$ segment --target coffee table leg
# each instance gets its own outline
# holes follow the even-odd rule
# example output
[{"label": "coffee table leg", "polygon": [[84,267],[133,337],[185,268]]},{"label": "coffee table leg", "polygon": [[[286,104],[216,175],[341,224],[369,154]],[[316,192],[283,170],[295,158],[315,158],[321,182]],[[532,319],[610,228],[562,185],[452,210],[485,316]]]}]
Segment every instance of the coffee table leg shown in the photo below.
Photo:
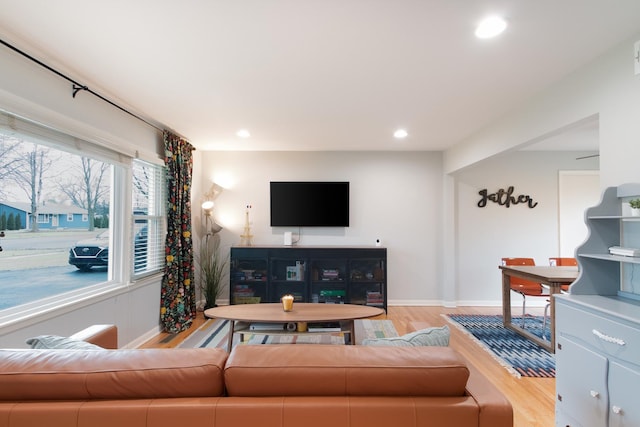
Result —
[{"label": "coffee table leg", "polygon": [[355,322],[354,320],[350,320],[349,322],[350,330],[350,343],[351,345],[355,345]]},{"label": "coffee table leg", "polygon": [[235,322],[234,320],[230,320],[230,325],[228,339],[227,351],[230,352],[231,352],[232,348],[234,331],[235,327]]}]

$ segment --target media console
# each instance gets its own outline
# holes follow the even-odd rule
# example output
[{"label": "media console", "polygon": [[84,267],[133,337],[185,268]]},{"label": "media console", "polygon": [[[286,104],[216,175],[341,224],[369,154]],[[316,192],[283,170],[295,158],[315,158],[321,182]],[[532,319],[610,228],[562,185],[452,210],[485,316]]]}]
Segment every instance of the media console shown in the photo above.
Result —
[{"label": "media console", "polygon": [[230,304],[278,302],[283,294],[292,294],[296,302],[323,303],[344,303],[365,305],[387,309],[387,293],[386,248],[376,247],[270,247],[253,246],[249,247],[232,247],[230,255]]}]

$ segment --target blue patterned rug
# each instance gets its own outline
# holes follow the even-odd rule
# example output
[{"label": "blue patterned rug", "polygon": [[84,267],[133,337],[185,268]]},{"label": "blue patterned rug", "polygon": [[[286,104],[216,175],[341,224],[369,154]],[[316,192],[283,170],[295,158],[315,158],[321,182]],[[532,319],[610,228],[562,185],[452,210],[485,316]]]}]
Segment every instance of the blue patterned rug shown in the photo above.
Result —
[{"label": "blue patterned rug", "polygon": [[[531,341],[511,330],[504,328],[502,315],[444,315],[456,327],[474,338],[483,347],[491,352],[499,362],[517,376],[528,377],[555,378],[555,360],[554,355]],[[537,336],[542,336],[542,329],[543,321],[542,316],[525,316],[525,328]],[[521,316],[513,316],[513,323],[521,322]],[[545,336],[549,338],[549,326],[547,321]]]}]

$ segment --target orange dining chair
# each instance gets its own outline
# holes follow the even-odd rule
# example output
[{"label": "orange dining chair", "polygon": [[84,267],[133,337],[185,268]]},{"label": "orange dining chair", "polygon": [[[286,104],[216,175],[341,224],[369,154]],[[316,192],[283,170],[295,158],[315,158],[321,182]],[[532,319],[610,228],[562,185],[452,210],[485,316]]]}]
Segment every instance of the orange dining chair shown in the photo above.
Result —
[{"label": "orange dining chair", "polygon": [[[521,325],[524,329],[525,323],[526,297],[540,297],[549,298],[549,292],[539,283],[529,280],[511,276],[510,279],[510,289],[515,292],[520,294],[523,298],[522,305],[522,314]],[[502,265],[509,266],[527,265],[531,266],[535,266],[535,262],[533,258],[502,258]]]},{"label": "orange dining chair", "polygon": [[576,258],[568,257],[551,257],[550,256],[549,261],[550,266],[577,266],[577,260]]},{"label": "orange dining chair", "polygon": [[[570,257],[549,257],[549,266],[577,266],[577,259]],[[570,285],[562,285],[560,289],[564,292],[567,292]]]}]

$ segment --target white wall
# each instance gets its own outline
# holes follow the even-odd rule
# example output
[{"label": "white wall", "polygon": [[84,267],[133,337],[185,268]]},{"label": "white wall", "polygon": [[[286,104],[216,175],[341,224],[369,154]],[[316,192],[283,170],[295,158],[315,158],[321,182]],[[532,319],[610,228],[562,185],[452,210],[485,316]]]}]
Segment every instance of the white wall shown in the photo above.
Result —
[{"label": "white wall", "polygon": [[114,324],[118,326],[118,340],[121,347],[130,344],[134,346],[140,344],[160,332],[159,323],[160,298],[159,281],[156,279],[109,294],[105,296],[74,304],[43,316],[39,317],[37,321],[27,321],[13,328],[4,328],[0,333],[0,348],[26,348],[25,340],[39,335],[48,334],[67,336],[93,324]]},{"label": "white wall", "polygon": [[[541,152],[528,151],[510,153],[487,160],[456,174],[457,188],[457,273],[458,305],[501,305],[501,277],[498,267],[501,257],[533,257],[538,265],[548,265],[548,257],[558,257],[558,170],[597,169],[597,159],[576,160],[577,154],[572,152]],[[532,209],[523,204],[512,205],[508,208],[491,202],[484,208],[478,208],[477,203],[482,197],[477,193],[484,188],[491,193],[514,186],[514,195],[529,195],[538,205]],[[574,221],[584,221],[581,212]]]},{"label": "white wall", "polygon": [[486,128],[444,153],[444,173],[452,173],[515,147],[528,144],[582,120],[598,115],[599,121],[601,187],[603,188],[628,182],[638,182],[640,178],[636,164],[640,154],[640,78],[633,73],[633,43],[640,38],[639,33],[589,64],[577,70],[539,94],[528,103],[513,110],[498,122]]},{"label": "white wall", "polygon": [[575,257],[576,248],[584,242],[588,233],[588,229],[585,221],[578,221],[574,219],[584,217],[586,209],[598,204],[601,198],[599,171],[572,171],[559,171],[559,191],[558,195],[559,205],[558,219],[559,225],[559,246],[558,257]]},{"label": "white wall", "polygon": [[254,245],[282,245],[284,230],[298,232],[297,228],[272,228],[269,224],[269,182],[278,180],[317,181],[350,181],[350,226],[346,228],[303,228],[299,245],[342,245],[373,246],[376,238],[381,238],[383,245],[388,248],[388,297],[391,304],[409,303],[414,304],[440,303],[442,298],[440,283],[442,176],[440,153],[412,152],[202,152],[203,192],[210,186],[210,179],[229,182],[228,187],[217,199],[214,214],[216,221],[226,228],[221,233],[224,248],[239,244],[243,230],[245,206],[251,204],[251,219]]}]

